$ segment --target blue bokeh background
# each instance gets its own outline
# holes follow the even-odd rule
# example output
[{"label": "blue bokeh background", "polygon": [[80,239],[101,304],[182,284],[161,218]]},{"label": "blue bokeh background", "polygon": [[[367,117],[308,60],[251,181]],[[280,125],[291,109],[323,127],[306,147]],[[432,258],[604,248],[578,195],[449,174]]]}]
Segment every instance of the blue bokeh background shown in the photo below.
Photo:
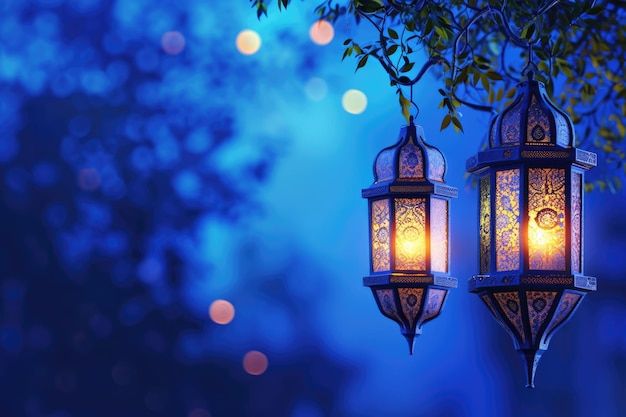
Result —
[{"label": "blue bokeh background", "polygon": [[[465,160],[478,149],[486,131],[487,115],[464,111],[465,135],[439,131],[437,80],[429,77],[414,90],[426,136],[445,153],[448,163],[447,181],[461,190],[452,207],[452,273],[461,283],[448,299],[443,315],[425,328],[411,358],[396,325],[381,316],[361,279],[368,269],[366,205],[359,190],[372,182],[371,164],[378,150],[394,142],[402,122],[395,94],[382,70],[372,63],[355,74],[353,63],[340,61],[343,39],[366,30],[346,21],[338,22],[334,41],[328,46],[314,45],[308,37],[315,2],[295,2],[288,10],[258,21],[247,1],[169,0],[3,0],[0,4],[0,307],[0,415],[7,416],[81,417],[86,416],[442,416],[626,416],[626,287],[621,275],[626,267],[624,194],[592,193],[586,197],[586,273],[599,278],[599,291],[587,298],[571,322],[555,337],[538,370],[536,390],[525,390],[521,363],[509,339],[474,295],[467,293],[466,279],[476,271],[476,194],[464,173]],[[212,322],[206,310],[215,299],[228,299],[236,309],[234,321],[223,327]],[[237,52],[234,38],[246,27],[259,32],[262,48],[250,57]],[[366,112],[353,116],[342,109],[341,95],[354,87],[369,97]],[[244,354],[250,350],[262,351],[270,362],[265,374],[248,376],[241,365]],[[175,30],[185,38],[182,52],[172,55],[162,48],[163,34]],[[325,80],[328,92],[307,90],[313,77]]]}]

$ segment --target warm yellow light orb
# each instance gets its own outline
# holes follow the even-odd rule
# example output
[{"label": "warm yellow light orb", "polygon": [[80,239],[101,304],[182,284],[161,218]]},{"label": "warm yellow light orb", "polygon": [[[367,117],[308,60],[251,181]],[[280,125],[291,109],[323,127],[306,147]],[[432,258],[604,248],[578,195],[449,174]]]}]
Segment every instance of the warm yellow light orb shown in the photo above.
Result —
[{"label": "warm yellow light orb", "polygon": [[261,45],[261,39],[258,33],[254,31],[249,29],[245,29],[238,34],[236,40],[236,46],[239,52],[245,55],[253,55],[260,49]]},{"label": "warm yellow light orb", "polygon": [[209,309],[209,313],[210,317],[214,322],[218,324],[225,325],[229,323],[233,320],[235,313],[235,309],[233,305],[228,301],[219,299],[214,301],[211,305]]},{"label": "warm yellow light orb", "polygon": [[266,355],[261,352],[252,350],[246,353],[243,359],[243,368],[248,374],[257,376],[263,374],[267,370],[268,364],[268,360]]},{"label": "warm yellow light orb", "polygon": [[331,23],[327,21],[322,19],[312,24],[309,31],[309,35],[311,39],[315,44],[320,45],[326,45],[330,43],[334,37],[334,29]]},{"label": "warm yellow light orb", "polygon": [[349,89],[343,94],[342,101],[342,105],[345,111],[351,114],[360,114],[364,112],[367,106],[367,97],[362,91],[354,89]]}]

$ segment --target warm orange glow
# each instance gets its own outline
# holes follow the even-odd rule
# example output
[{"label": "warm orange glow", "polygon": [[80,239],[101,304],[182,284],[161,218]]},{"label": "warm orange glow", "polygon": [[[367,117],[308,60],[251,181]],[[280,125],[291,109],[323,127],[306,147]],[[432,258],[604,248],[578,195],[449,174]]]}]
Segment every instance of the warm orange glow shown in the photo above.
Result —
[{"label": "warm orange glow", "polygon": [[236,39],[236,46],[239,52],[245,55],[252,55],[256,53],[261,47],[261,39],[258,33],[250,29],[246,29],[239,33]]},{"label": "warm orange glow", "polygon": [[310,37],[312,41],[316,44],[321,45],[326,45],[330,43],[334,37],[334,29],[331,23],[325,20],[319,20],[311,25],[309,32]]},{"label": "warm orange glow", "polygon": [[528,243],[530,252],[539,253],[546,259],[551,259],[558,254],[557,253],[563,245],[563,241],[560,241],[562,233],[560,233],[560,229],[556,227],[549,229],[541,228],[534,220],[530,220],[528,227]]},{"label": "warm orange glow", "polygon": [[420,235],[416,228],[412,227],[408,227],[403,234],[396,236],[397,242],[396,247],[400,249],[403,255],[411,259],[417,259],[420,255],[425,253],[426,246],[425,237],[424,235]]},{"label": "warm orange glow", "polygon": [[266,355],[261,352],[252,350],[246,353],[243,359],[243,366],[245,371],[249,374],[257,376],[263,374],[267,370],[268,364],[268,360]]},{"label": "warm orange glow", "polygon": [[225,300],[215,300],[211,305],[209,309],[209,313],[210,317],[214,322],[218,324],[225,325],[229,323],[233,320],[235,313],[235,309],[233,305],[229,302]]}]

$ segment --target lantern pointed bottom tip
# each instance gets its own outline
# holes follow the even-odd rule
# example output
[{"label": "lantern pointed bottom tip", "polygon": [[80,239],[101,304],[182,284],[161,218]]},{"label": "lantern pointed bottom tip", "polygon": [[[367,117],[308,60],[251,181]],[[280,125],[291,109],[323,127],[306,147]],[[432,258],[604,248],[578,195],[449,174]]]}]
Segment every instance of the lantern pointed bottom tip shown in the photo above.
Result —
[{"label": "lantern pointed bottom tip", "polygon": [[526,388],[533,389],[535,388],[534,380],[537,367],[540,359],[543,353],[543,350],[530,350],[528,351],[522,351],[520,352],[523,358],[526,372]]},{"label": "lantern pointed bottom tip", "polygon": [[414,347],[415,334],[403,334],[406,339],[408,343],[409,349],[409,354],[412,355],[413,355]]}]

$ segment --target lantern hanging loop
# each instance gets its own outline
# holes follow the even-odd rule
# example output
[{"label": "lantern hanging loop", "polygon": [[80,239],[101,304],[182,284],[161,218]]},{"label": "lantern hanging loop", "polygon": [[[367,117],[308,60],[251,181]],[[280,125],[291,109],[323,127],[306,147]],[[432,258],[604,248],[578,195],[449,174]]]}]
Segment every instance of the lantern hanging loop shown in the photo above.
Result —
[{"label": "lantern hanging loop", "polygon": [[416,102],[413,99],[413,84],[411,84],[410,87],[410,102],[415,108],[415,114],[410,116],[409,120],[411,125],[415,124],[413,122],[415,118],[419,115],[420,111],[420,109]]}]

